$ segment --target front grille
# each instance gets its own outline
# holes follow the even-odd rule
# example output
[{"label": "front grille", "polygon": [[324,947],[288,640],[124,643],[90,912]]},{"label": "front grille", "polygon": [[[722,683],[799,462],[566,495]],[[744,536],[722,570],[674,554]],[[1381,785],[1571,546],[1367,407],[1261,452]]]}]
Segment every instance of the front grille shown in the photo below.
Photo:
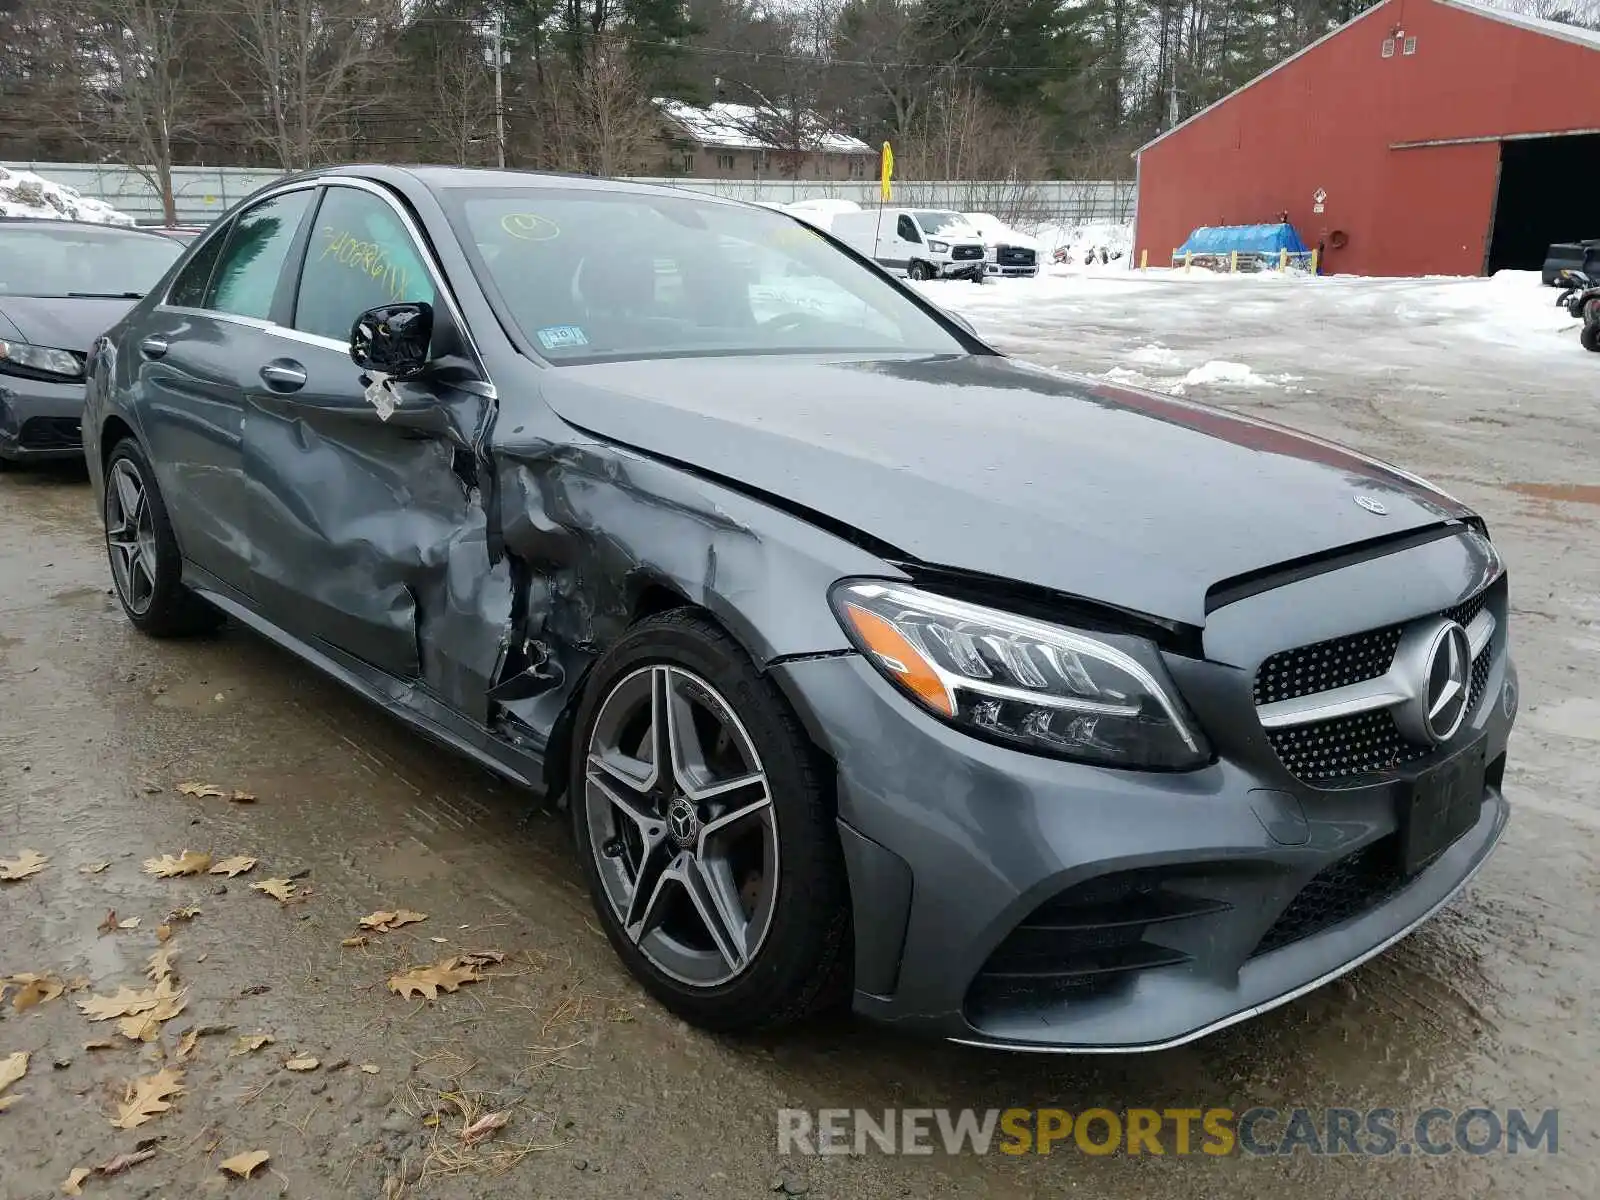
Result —
[{"label": "front grille", "polygon": [[61,417],[31,417],[22,422],[18,436],[19,445],[26,450],[64,450],[82,448],[81,424],[79,418]]},{"label": "front grille", "polygon": [[1370,910],[1404,885],[1397,837],[1391,833],[1324,868],[1305,885],[1255,947],[1251,957],[1267,953],[1316,934]]},{"label": "front grille", "polygon": [[983,259],[984,254],[982,246],[976,245],[957,245],[952,250],[952,259],[959,261]]},{"label": "front grille", "polygon": [[1029,248],[1001,245],[997,250],[997,261],[1000,265],[1011,266],[1034,266],[1036,261],[1036,252]]},{"label": "front grille", "polygon": [[[1392,770],[1432,754],[1436,747],[1413,743],[1402,735],[1389,709],[1353,714],[1312,724],[1266,729],[1268,741],[1287,770],[1303,782],[1322,785],[1350,781]],[[1257,707],[1379,678],[1388,670],[1408,622],[1365,631],[1279,652],[1266,659],[1258,669],[1252,688]],[[1493,642],[1473,661],[1467,714],[1474,713],[1485,692],[1494,657]],[[1486,588],[1462,603],[1436,614],[1468,627],[1486,605],[1490,591]]]},{"label": "front grille", "polygon": [[1044,902],[1011,932],[992,953],[968,990],[967,1009],[974,1013],[1101,996],[1127,985],[1138,971],[1187,962],[1190,955],[1150,940],[1151,931],[1169,923],[1228,909],[1229,904],[1172,890],[1181,879],[1172,868],[1152,868],[1114,873],[1081,883]]}]

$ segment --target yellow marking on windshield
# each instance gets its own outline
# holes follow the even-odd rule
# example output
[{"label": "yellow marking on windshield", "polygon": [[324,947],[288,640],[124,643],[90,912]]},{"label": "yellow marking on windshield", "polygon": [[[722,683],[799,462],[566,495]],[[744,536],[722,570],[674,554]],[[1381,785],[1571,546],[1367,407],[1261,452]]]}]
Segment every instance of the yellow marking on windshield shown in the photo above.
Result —
[{"label": "yellow marking on windshield", "polygon": [[501,227],[508,235],[519,240],[538,242],[552,240],[560,235],[559,226],[554,222],[540,215],[531,213],[509,213],[501,218]]},{"label": "yellow marking on windshield", "polygon": [[389,249],[376,242],[359,239],[350,230],[337,230],[325,227],[322,231],[324,244],[318,260],[330,257],[339,265],[367,274],[370,278],[383,280],[392,299],[397,301],[406,299],[410,290],[411,272],[407,264],[394,262]]}]

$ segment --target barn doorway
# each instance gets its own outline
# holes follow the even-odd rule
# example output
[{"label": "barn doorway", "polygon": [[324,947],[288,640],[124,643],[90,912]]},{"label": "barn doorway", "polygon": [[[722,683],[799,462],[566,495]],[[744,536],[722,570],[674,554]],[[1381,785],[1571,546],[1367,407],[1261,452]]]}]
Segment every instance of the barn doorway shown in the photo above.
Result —
[{"label": "barn doorway", "polygon": [[1543,265],[1550,243],[1600,238],[1600,133],[1510,140],[1501,143],[1501,174],[1488,260],[1489,273],[1503,269],[1538,270]]}]

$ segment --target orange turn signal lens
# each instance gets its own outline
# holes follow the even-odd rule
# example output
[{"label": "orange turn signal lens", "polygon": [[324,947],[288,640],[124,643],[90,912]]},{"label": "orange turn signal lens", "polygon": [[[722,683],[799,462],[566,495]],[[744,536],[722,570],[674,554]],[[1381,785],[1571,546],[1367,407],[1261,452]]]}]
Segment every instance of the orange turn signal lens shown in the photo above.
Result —
[{"label": "orange turn signal lens", "polygon": [[950,693],[930,663],[889,620],[847,601],[842,607],[846,618],[859,639],[904,688],[912,693],[934,711],[947,718],[956,715]]}]

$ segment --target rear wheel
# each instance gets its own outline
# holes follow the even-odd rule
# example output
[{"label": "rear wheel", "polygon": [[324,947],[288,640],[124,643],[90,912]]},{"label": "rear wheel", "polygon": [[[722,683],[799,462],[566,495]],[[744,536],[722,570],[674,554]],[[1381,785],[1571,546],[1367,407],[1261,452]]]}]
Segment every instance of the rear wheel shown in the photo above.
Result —
[{"label": "rear wheel", "polygon": [[160,638],[211,631],[221,623],[222,615],[181,584],[181,554],[148,460],[137,442],[129,437],[118,443],[107,460],[103,514],[107,547],[116,595],[130,621],[143,632]]},{"label": "rear wheel", "polygon": [[1600,352],[1600,325],[1586,324],[1580,332],[1580,344],[1587,350],[1593,352]]},{"label": "rear wheel", "polygon": [[784,698],[726,633],[700,614],[684,608],[645,620],[627,634],[598,662],[577,720],[570,794],[579,854],[596,909],[614,948],[637,978],[666,1006],[697,1025],[724,1031],[743,1031],[795,1021],[841,997],[848,978],[848,896],[833,816],[812,751]]}]

